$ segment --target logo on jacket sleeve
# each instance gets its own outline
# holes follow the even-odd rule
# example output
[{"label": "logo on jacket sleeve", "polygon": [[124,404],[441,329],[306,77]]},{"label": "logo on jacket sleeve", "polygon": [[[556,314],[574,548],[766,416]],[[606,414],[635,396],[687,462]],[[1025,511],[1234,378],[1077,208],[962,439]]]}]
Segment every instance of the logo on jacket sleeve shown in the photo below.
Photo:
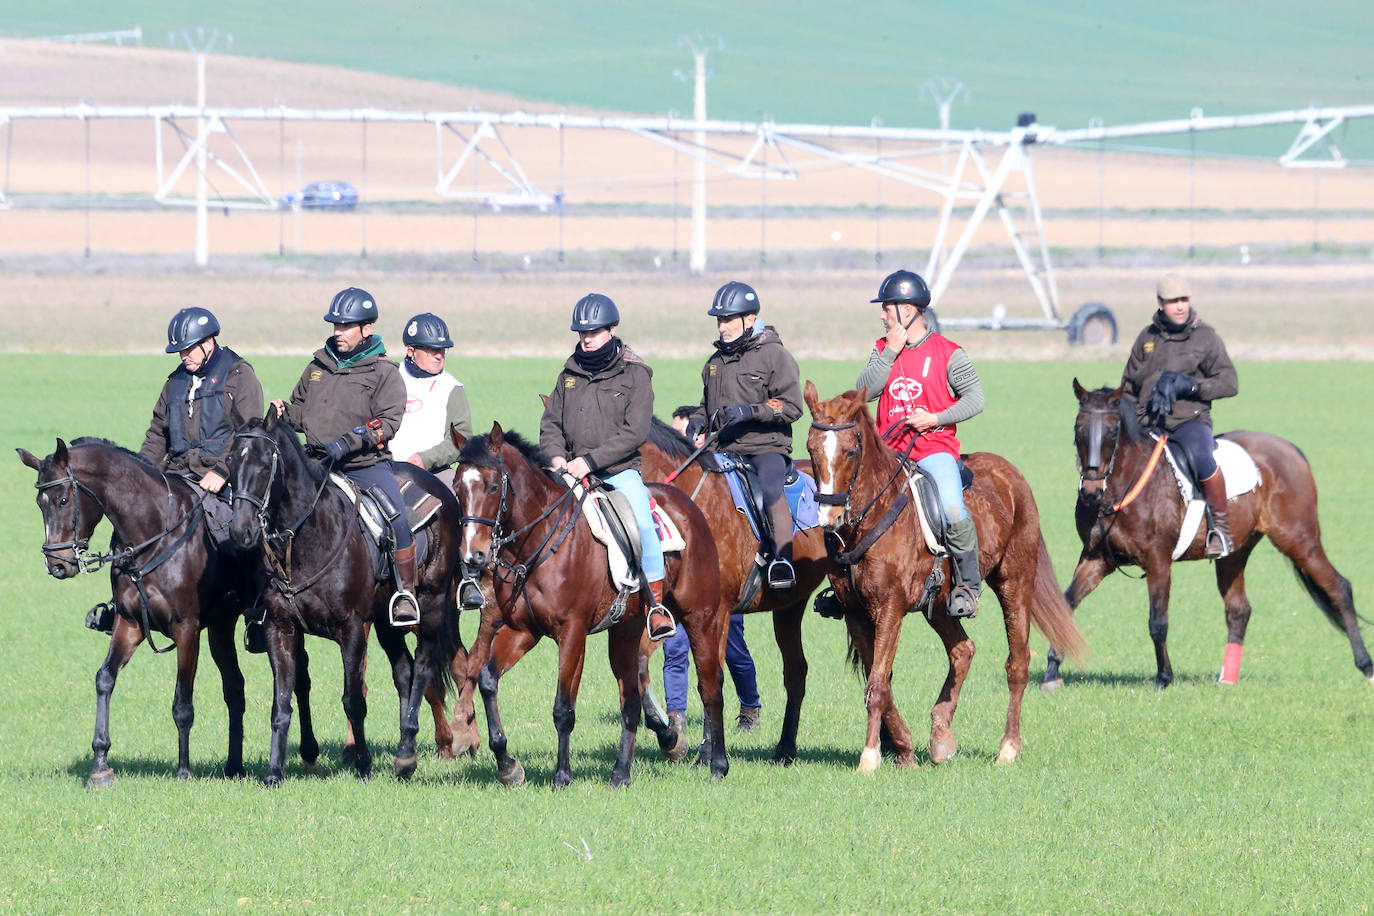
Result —
[{"label": "logo on jacket sleeve", "polygon": [[321,369],[316,369],[311,371],[310,377],[310,381],[319,381],[322,377],[323,373]]},{"label": "logo on jacket sleeve", "polygon": [[576,382],[576,378],[572,376],[565,376],[564,381],[564,387],[567,389],[571,389],[575,388]]},{"label": "logo on jacket sleeve", "polygon": [[1148,355],[1152,353],[1155,347],[1155,343],[1152,341],[1146,341],[1143,346],[1143,354]]}]

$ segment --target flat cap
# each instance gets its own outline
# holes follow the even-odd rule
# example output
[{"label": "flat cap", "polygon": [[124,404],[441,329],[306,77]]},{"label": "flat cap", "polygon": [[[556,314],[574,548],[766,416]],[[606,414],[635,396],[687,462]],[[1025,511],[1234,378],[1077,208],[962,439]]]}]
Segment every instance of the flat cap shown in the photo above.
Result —
[{"label": "flat cap", "polygon": [[1185,298],[1192,298],[1187,281],[1182,277],[1173,273],[1163,274],[1157,281],[1156,288],[1157,297],[1164,302]]}]

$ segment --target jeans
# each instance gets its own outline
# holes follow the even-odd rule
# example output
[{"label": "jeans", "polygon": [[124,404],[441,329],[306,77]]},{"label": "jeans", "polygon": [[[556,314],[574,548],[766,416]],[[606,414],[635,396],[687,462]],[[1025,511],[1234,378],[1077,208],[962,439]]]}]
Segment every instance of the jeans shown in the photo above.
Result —
[{"label": "jeans", "polygon": [[969,517],[962,494],[962,481],[956,457],[948,453],[939,452],[918,460],[917,465],[934,480],[947,521],[954,523]]},{"label": "jeans", "polygon": [[[733,614],[730,621],[726,647],[726,664],[730,672],[741,706],[756,707],[761,705],[757,687],[755,665],[745,641],[743,615]],[[668,711],[684,712],[687,704],[689,640],[685,631],[680,627],[676,634],[663,642],[664,652],[663,675],[666,707]]]},{"label": "jeans", "polygon": [[413,544],[413,539],[404,507],[404,502],[390,462],[384,461],[367,467],[345,471],[346,476],[364,490],[379,488],[399,513],[398,517],[391,522],[397,549],[403,549]]},{"label": "jeans", "polygon": [[1212,476],[1217,469],[1214,454],[1215,442],[1210,424],[1201,420],[1194,419],[1184,423],[1168,434],[1171,438],[1183,445],[1192,458],[1199,480],[1203,480]]},{"label": "jeans", "polygon": [[628,469],[602,479],[605,484],[627,496],[631,504],[639,530],[643,556],[641,567],[648,582],[662,581],[665,577],[662,547],[649,505],[649,494],[639,472],[634,469]]}]

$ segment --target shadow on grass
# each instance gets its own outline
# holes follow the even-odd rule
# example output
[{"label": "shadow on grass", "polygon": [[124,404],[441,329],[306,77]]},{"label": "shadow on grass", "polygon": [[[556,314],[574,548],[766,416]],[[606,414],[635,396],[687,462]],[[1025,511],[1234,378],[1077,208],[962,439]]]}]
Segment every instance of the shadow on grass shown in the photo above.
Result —
[{"label": "shadow on grass", "polygon": [[[1080,672],[1072,671],[1067,673],[1061,672],[1065,682],[1065,689],[1077,685],[1086,685],[1110,687],[1153,687],[1155,682],[1154,676],[1137,672],[1120,672],[1098,671]],[[1190,685],[1216,683],[1216,674],[1209,675],[1185,672],[1175,672],[1171,686],[1185,684]],[[1033,674],[1029,687],[1038,687],[1045,673],[1041,671],[1038,675]]]}]

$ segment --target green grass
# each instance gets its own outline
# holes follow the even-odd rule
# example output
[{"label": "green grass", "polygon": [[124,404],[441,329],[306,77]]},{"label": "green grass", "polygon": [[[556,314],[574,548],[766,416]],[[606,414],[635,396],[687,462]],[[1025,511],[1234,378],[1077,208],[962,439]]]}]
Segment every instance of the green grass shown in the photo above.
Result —
[{"label": "green grass", "polygon": [[[692,88],[673,77],[674,70],[692,70],[692,55],[677,44],[679,37],[705,29],[726,43],[710,57],[709,114],[719,118],[861,124],[877,117],[890,126],[938,126],[937,108],[920,90],[930,77],[953,74],[972,92],[953,106],[952,126],[995,130],[1012,127],[1019,112],[1035,111],[1043,124],[1080,128],[1096,117],[1110,124],[1186,117],[1195,105],[1209,115],[1370,102],[1368,40],[1374,16],[1368,3],[1332,0],[1302,11],[1279,0],[1084,4],[1061,1],[1035,5],[996,0],[946,5],[874,0],[857,5],[824,2],[647,4],[626,2],[448,2],[398,8],[353,0],[306,0],[283,4],[255,0],[197,8],[160,0],[55,0],[39,5],[6,0],[0,11],[0,30],[29,36],[143,26],[148,45],[165,46],[168,31],[196,25],[215,26],[235,36],[228,53],[318,63],[510,92],[529,99],[634,112],[691,112]],[[1278,154],[1288,147],[1295,128],[1200,135],[1199,151]],[[1337,141],[1347,156],[1371,158],[1374,134],[1359,122]]]},{"label": "green grass", "polygon": [[[470,763],[439,761],[427,734],[415,782],[397,783],[386,766],[397,735],[394,699],[375,649],[369,726],[378,774],[364,785],[338,766],[340,669],[334,645],[311,639],[314,706],[329,776],[312,779],[293,763],[281,790],[264,790],[271,676],[263,656],[240,656],[248,681],[247,782],[220,780],[226,727],[215,668],[203,652],[189,784],[175,781],[175,732],[170,716],[174,661],[141,650],[121,675],[113,702],[111,759],[120,781],[107,792],[84,789],[94,708],[92,679],[106,642],[80,625],[86,607],[109,592],[102,575],[61,583],[43,574],[32,472],[13,459],[0,464],[0,553],[7,599],[0,630],[0,912],[415,912],[483,909],[1045,912],[1368,911],[1374,848],[1367,822],[1374,692],[1352,667],[1347,642],[1323,622],[1271,546],[1257,549],[1247,578],[1254,611],[1239,686],[1215,686],[1226,631],[1209,567],[1194,563],[1175,568],[1170,645],[1177,682],[1155,692],[1143,584],[1115,575],[1087,600],[1078,617],[1095,655],[1057,696],[1028,692],[1023,720],[1025,754],[1013,767],[993,768],[1005,712],[1004,639],[995,601],[969,627],[980,648],[955,721],[962,751],[949,765],[857,776],[863,729],[862,686],[845,667],[842,626],[811,615],[804,632],[811,669],[797,766],[781,770],[767,762],[781,721],[780,662],[765,618],[747,619],[764,701],[762,732],[729,738],[731,774],[717,784],[699,767],[665,764],[645,731],[629,790],[606,790],[617,737],[614,687],[599,637],[592,639],[573,740],[574,786],[552,793],[554,651],[541,645],[503,681],[503,715],[530,782],[514,791],[497,787],[489,750]],[[1374,365],[1242,363],[1242,397],[1217,406],[1218,425],[1280,431],[1302,446],[1318,476],[1326,547],[1366,602],[1374,579],[1368,544],[1374,484],[1364,450],[1374,438]],[[1071,376],[1090,386],[1116,379],[1118,365],[981,363],[989,409],[963,429],[966,448],[1001,451],[1026,472],[1036,494],[1061,582],[1074,564]],[[63,357],[9,354],[0,367],[11,444],[47,453],[55,436],[102,435],[136,447],[169,358],[83,356],[77,383]],[[464,360],[461,371],[481,426],[494,417],[532,433],[539,402],[558,369],[554,360]],[[894,684],[923,756],[928,707],[943,675],[942,652],[918,618],[905,629]],[[659,413],[692,398],[699,362],[653,360]],[[302,358],[254,358],[270,397],[290,391]],[[829,395],[851,383],[856,364],[807,362],[801,370]],[[1034,636],[1033,678],[1043,671],[1044,640]]]}]

